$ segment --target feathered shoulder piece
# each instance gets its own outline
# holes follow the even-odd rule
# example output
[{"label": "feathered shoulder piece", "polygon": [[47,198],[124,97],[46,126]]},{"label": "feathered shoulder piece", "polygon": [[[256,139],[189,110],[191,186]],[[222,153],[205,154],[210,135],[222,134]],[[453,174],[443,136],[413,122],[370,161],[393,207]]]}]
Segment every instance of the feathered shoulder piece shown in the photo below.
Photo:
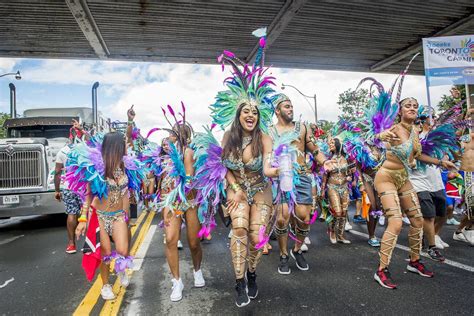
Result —
[{"label": "feathered shoulder piece", "polygon": [[[103,137],[96,137],[90,147],[84,142],[75,145],[68,154],[68,158],[66,162],[66,173],[65,177],[70,189],[84,198],[86,194],[88,183],[90,186],[92,195],[96,196],[100,199],[107,198],[107,188],[105,176],[105,163],[104,163],[101,150]],[[142,180],[145,176],[143,165],[135,156],[129,155],[125,155],[123,159],[126,173],[128,177],[129,188],[138,191]]]},{"label": "feathered shoulder piece", "polygon": [[199,237],[207,237],[210,233],[212,229],[216,226],[214,216],[217,212],[221,198],[226,196],[225,191],[224,182],[227,170],[222,161],[222,149],[212,133],[212,128],[204,127],[205,132],[200,132],[195,134],[194,140],[191,145],[194,149],[195,169],[195,175],[191,187],[196,190],[196,201],[200,206],[198,210],[198,215],[202,228],[199,233]]},{"label": "feathered shoulder piece", "polygon": [[[170,162],[163,167],[163,172],[165,172],[167,177],[171,178],[173,183],[171,191],[164,196],[162,200],[158,205],[159,209],[161,209],[168,206],[171,210],[175,211],[175,207],[171,207],[174,205],[180,205],[186,208],[187,203],[186,194],[186,186],[189,178],[186,174],[184,163],[183,155],[177,148],[174,143],[170,142],[169,145],[170,148],[168,157]],[[184,211],[185,209],[181,209],[178,211]]]},{"label": "feathered shoulder piece", "polygon": [[[455,106],[447,110],[441,114],[430,131],[419,140],[422,148],[422,153],[441,160],[447,155],[453,161],[455,153],[460,151],[460,149],[456,134],[456,131],[460,124],[467,121],[459,121],[462,110],[462,101]],[[418,160],[417,163],[417,167],[424,170],[427,165]]]},{"label": "feathered shoulder piece", "polygon": [[149,142],[144,151],[141,152],[140,160],[144,163],[148,172],[153,172],[154,175],[157,176],[161,175],[162,171],[162,156],[161,158],[162,148],[154,143]]},{"label": "feathered shoulder piece", "polygon": [[330,152],[328,143],[323,140],[319,139],[318,139],[316,143],[316,144],[318,147],[320,152],[323,153],[326,157],[330,156]]},{"label": "feathered shoulder piece", "polygon": [[205,132],[200,132],[196,133],[193,141],[195,165],[195,177],[192,185],[197,191],[197,202],[202,203],[211,196],[213,197],[211,204],[216,207],[218,205],[220,196],[225,196],[224,181],[227,171],[227,169],[224,165],[222,159],[222,148],[212,133],[212,129],[205,127]]},{"label": "feathered shoulder piece", "polygon": [[[370,90],[371,92],[374,86],[378,92],[375,95],[370,92],[370,97],[369,103],[365,109],[363,114],[359,121],[359,125],[362,129],[363,137],[370,143],[379,147],[383,147],[383,143],[375,137],[378,134],[391,127],[394,123],[399,110],[399,103],[404,79],[412,62],[419,54],[414,55],[406,67],[395,80],[389,91],[385,90],[382,84],[372,77],[368,77],[361,80],[356,89],[357,90],[364,82],[372,82]],[[396,86],[398,81],[399,81],[397,92],[394,99],[392,95]]]},{"label": "feathered shoulder piece", "polygon": [[263,66],[264,57],[265,39],[266,33],[264,29],[259,29],[253,33],[260,38],[258,51],[255,64],[251,66],[245,63],[238,58],[231,51],[224,51],[218,58],[218,62],[222,64],[223,71],[226,63],[232,67],[232,75],[224,80],[227,90],[218,92],[214,103],[210,107],[213,123],[219,126],[223,129],[227,128],[235,118],[238,107],[244,103],[254,107],[258,108],[260,115],[260,128],[265,132],[267,132],[272,120],[274,109],[272,96],[275,92],[271,86],[274,85],[274,77],[266,75],[268,68]]},{"label": "feathered shoulder piece", "polygon": [[357,134],[351,133],[347,133],[343,143],[344,150],[349,159],[358,163],[362,170],[374,169],[378,166],[380,162],[372,152],[368,144]]},{"label": "feathered shoulder piece", "polygon": [[269,130],[269,134],[273,141],[273,150],[276,151],[282,146],[285,145],[287,146],[290,153],[296,157],[296,155],[302,155],[302,152],[298,150],[296,146],[294,146],[294,142],[300,141],[299,140],[300,133],[297,130],[287,131],[280,134],[275,126],[272,126]]},{"label": "feathered shoulder piece", "polygon": [[374,155],[373,155],[369,145],[367,143],[361,136],[361,128],[357,126],[353,123],[345,120],[341,118],[338,123],[334,127],[332,131],[333,135],[340,140],[348,159],[355,161],[360,165],[363,170],[375,168],[378,164],[378,161]]},{"label": "feathered shoulder piece", "polygon": [[[378,95],[372,96],[367,107],[364,110],[360,125],[365,139],[378,147],[382,147],[384,145],[375,136],[385,130],[390,128],[394,123],[398,113],[399,107],[397,102],[392,102],[391,94],[390,94],[384,90],[383,86],[372,78],[367,78],[364,80],[373,80],[378,88]],[[361,81],[361,84],[365,81]]]}]

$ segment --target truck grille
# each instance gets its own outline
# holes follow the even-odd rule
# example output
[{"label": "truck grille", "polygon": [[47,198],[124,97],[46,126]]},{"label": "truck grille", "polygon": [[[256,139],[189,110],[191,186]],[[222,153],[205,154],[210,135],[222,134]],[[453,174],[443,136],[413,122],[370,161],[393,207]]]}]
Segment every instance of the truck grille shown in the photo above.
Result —
[{"label": "truck grille", "polygon": [[0,152],[0,189],[28,188],[35,187],[40,187],[43,185],[42,180],[42,175],[41,152],[37,151],[26,151],[16,151],[11,153],[7,152]]}]

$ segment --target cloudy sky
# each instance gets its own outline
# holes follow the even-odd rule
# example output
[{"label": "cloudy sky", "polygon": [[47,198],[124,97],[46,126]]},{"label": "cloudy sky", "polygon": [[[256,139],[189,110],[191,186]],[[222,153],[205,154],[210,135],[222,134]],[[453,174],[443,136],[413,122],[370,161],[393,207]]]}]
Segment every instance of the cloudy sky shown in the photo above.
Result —
[{"label": "cloudy sky", "polygon": [[[0,74],[21,70],[22,80],[17,81],[12,77],[0,77],[0,112],[9,112],[9,82],[14,82],[17,89],[17,111],[20,115],[27,108],[91,106],[91,86],[95,81],[99,81],[98,100],[99,110],[113,120],[126,120],[126,111],[133,103],[137,116],[137,123],[143,131],[165,124],[160,107],[169,104],[178,106],[182,100],[187,105],[188,119],[197,130],[209,123],[209,114],[208,105],[212,103],[217,91],[223,89],[223,79],[228,76],[228,71],[222,72],[221,67],[216,65],[202,65],[105,61],[26,59],[0,58]],[[277,91],[282,83],[294,85],[307,95],[317,94],[319,119],[336,120],[340,112],[336,102],[340,93],[350,88],[354,89],[362,78],[373,75],[388,88],[396,76],[392,75],[351,72],[290,69],[272,68],[272,73],[277,79]],[[402,96],[415,96],[422,104],[426,104],[427,96],[424,76],[407,76],[405,82]],[[307,101],[292,89],[287,88],[284,92],[291,98],[295,107],[295,117],[301,116],[306,120],[313,120],[312,100]],[[431,92],[432,103],[436,104],[442,94],[447,94],[450,87],[442,87]]]}]

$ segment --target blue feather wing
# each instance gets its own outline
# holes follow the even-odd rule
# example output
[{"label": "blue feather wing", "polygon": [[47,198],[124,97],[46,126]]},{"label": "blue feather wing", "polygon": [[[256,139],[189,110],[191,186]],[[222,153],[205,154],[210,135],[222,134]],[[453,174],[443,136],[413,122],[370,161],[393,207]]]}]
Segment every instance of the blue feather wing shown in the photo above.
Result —
[{"label": "blue feather wing", "polygon": [[[453,124],[445,124],[440,126],[439,126],[427,133],[420,141],[422,148],[422,153],[435,158],[439,159],[443,159],[447,155],[451,161],[454,157],[454,153],[460,150],[457,140],[456,133],[455,135],[456,130]],[[423,163],[418,160],[418,166],[423,167]]]},{"label": "blue feather wing", "polygon": [[97,147],[89,147],[84,143],[79,143],[74,145],[68,154],[68,158],[66,162],[66,174],[65,178],[68,184],[70,190],[80,195],[84,200],[86,193],[88,184],[90,185],[91,193],[101,199],[107,196],[107,189],[104,177],[104,164],[101,152]]}]

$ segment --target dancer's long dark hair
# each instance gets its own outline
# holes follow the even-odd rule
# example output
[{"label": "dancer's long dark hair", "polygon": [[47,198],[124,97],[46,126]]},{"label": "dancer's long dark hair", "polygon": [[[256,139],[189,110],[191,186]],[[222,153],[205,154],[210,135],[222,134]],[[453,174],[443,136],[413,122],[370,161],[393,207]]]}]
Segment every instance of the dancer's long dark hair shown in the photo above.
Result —
[{"label": "dancer's long dark hair", "polygon": [[333,138],[334,142],[335,152],[333,154],[337,155],[338,154],[345,156],[345,153],[341,142],[339,138]]},{"label": "dancer's long dark hair", "polygon": [[[243,107],[248,103],[243,103],[237,108],[236,116],[233,122],[229,131],[229,138],[226,144],[223,149],[223,159],[228,158],[232,156],[236,158],[242,156],[243,132],[243,128],[240,122],[240,117]],[[262,132],[259,125],[260,121],[260,113],[257,108],[257,112],[258,112],[256,125],[252,133],[252,140],[250,144],[251,148],[252,156],[257,158],[262,152],[263,145],[262,138]]]},{"label": "dancer's long dark hair", "polygon": [[114,170],[118,168],[124,170],[123,157],[126,153],[126,145],[125,141],[124,134],[117,132],[110,132],[105,135],[103,140],[102,147],[102,151],[101,151],[105,167],[105,175],[107,178],[114,179]]}]

